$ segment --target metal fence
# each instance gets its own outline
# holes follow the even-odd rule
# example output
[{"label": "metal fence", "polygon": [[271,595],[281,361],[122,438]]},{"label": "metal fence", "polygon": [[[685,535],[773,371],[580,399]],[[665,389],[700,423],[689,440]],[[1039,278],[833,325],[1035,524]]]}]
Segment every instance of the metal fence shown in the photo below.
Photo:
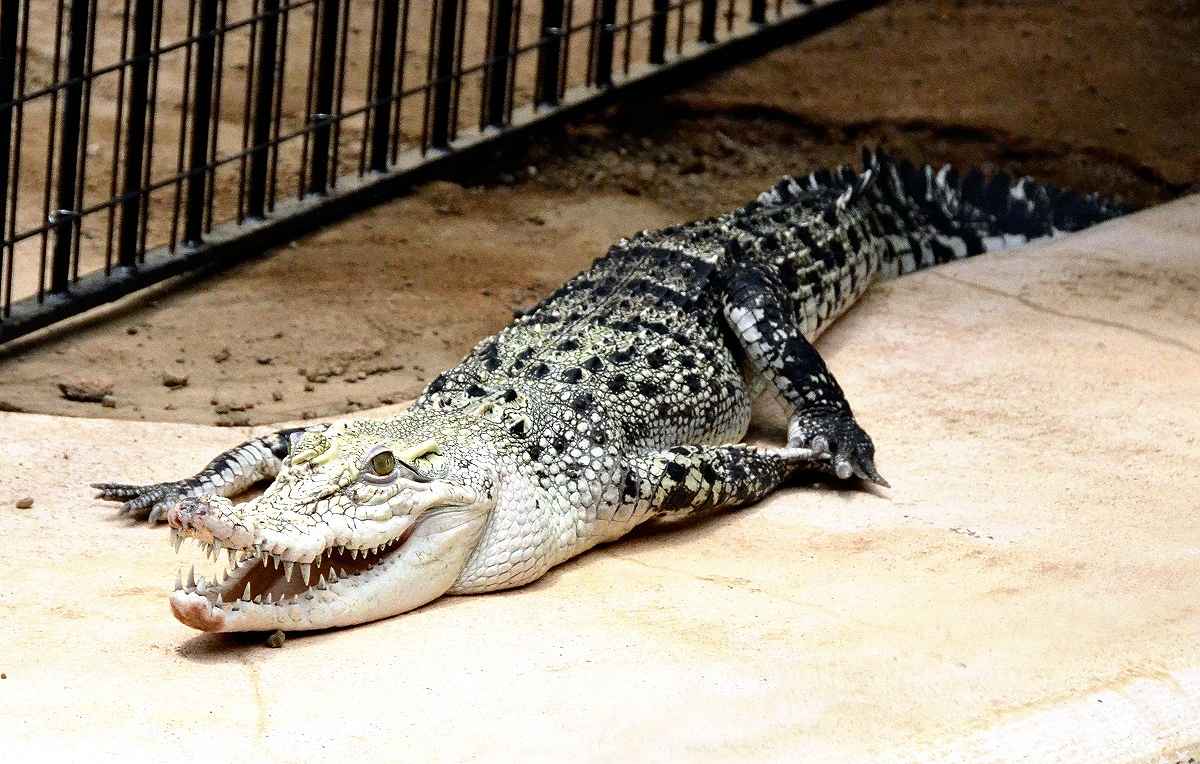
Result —
[{"label": "metal fence", "polygon": [[186,270],[257,252],[388,196],[454,162],[486,162],[489,145],[555,116],[676,75],[691,76],[699,69],[826,26],[871,3],[844,0],[223,0],[0,0],[0,344]]}]

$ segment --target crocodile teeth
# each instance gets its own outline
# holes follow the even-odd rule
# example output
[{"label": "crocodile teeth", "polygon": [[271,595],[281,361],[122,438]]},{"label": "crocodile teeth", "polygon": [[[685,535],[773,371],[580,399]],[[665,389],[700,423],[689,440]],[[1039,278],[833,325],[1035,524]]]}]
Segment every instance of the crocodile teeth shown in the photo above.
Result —
[{"label": "crocodile teeth", "polygon": [[181,568],[178,568],[177,571],[175,583],[175,590],[180,590],[183,588],[182,581],[182,573]]},{"label": "crocodile teeth", "polygon": [[286,582],[290,582],[293,572],[294,566],[293,562],[288,561],[284,563],[284,573]]},{"label": "crocodile teeth", "polygon": [[270,556],[265,554],[261,558],[261,560],[263,567],[268,567],[270,563]]},{"label": "crocodile teeth", "polygon": [[312,565],[308,563],[300,563],[301,582],[307,584],[311,584],[310,578],[311,578]]},{"label": "crocodile teeth", "polygon": [[259,604],[261,605],[263,601],[263,596],[260,594],[253,598],[253,603],[255,604]]},{"label": "crocodile teeth", "polygon": [[359,550],[356,548],[351,550],[351,556],[352,560],[356,560],[358,558]]},{"label": "crocodile teeth", "polygon": [[189,590],[197,588],[196,587],[194,564],[190,568],[187,581],[187,586]]},{"label": "crocodile teeth", "polygon": [[328,574],[328,583],[335,583],[338,581],[338,577],[334,570],[331,568]]},{"label": "crocodile teeth", "polygon": [[320,575],[317,585],[318,589],[322,590],[326,589],[326,580],[324,575]]},{"label": "crocodile teeth", "polygon": [[343,567],[338,573],[339,576],[343,578],[348,576],[346,575],[348,575],[345,569]]},{"label": "crocodile teeth", "polygon": [[242,599],[247,601],[251,600],[251,589],[250,584],[251,583],[247,582],[245,589],[241,598]]},{"label": "crocodile teeth", "polygon": [[227,552],[227,556],[230,566],[236,567],[238,563],[237,556],[238,555],[237,550],[228,547]]}]

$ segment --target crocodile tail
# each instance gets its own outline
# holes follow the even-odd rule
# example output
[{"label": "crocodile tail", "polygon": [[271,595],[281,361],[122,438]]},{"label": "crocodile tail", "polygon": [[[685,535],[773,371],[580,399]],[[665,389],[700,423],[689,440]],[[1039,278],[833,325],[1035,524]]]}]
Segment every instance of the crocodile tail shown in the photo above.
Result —
[{"label": "crocodile tail", "polygon": [[885,277],[899,275],[970,256],[1022,245],[1032,240],[1051,237],[1078,230],[1124,214],[1131,210],[1093,194],[1084,196],[1024,177],[1014,180],[1001,172],[989,177],[974,168],[962,176],[948,164],[937,171],[928,165],[917,167],[905,160],[897,160],[878,150],[863,149],[864,172],[858,184],[849,188],[843,199],[860,198],[870,206],[886,243],[880,270]]}]

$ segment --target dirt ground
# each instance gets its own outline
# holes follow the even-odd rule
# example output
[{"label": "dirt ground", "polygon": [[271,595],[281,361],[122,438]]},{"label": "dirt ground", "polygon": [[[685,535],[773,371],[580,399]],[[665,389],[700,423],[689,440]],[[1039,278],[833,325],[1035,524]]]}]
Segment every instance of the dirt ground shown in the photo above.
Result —
[{"label": "dirt ground", "polygon": [[[228,424],[261,423],[355,411],[412,397],[437,372],[604,251],[610,242],[633,231],[723,211],[752,197],[782,174],[853,160],[860,145],[881,143],[911,158],[1032,174],[1061,186],[1116,195],[1143,206],[1193,190],[1200,179],[1197,96],[1200,87],[1200,1],[1071,3],[985,0],[910,0],[883,6],[835,29],[677,92],[657,103],[629,104],[545,138],[454,183],[441,182],[215,276],[179,280],[0,350],[0,409],[86,416]],[[112,382],[109,404],[66,402],[57,384],[80,378]]]}]

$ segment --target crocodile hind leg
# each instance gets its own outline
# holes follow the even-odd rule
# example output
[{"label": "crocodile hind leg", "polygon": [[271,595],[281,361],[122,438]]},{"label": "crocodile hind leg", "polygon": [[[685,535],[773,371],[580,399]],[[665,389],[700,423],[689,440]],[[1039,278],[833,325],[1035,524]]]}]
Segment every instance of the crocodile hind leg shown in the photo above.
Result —
[{"label": "crocodile hind leg", "polygon": [[96,483],[91,485],[98,490],[97,499],[123,502],[120,512],[155,523],[165,519],[166,511],[182,499],[218,495],[232,499],[260,480],[278,475],[283,459],[289,454],[292,436],[313,428],[296,428],[283,430],[250,440],[220,454],[211,461],[196,475],[182,480],[146,485],[137,485],[117,483]]},{"label": "crocodile hind leg", "polygon": [[630,527],[648,519],[677,520],[702,512],[737,507],[757,501],[778,487],[796,468],[812,466],[813,450],[801,448],[766,448],[741,444],[717,446],[680,446],[635,457],[628,461],[620,498],[613,519]]},{"label": "crocodile hind leg", "polygon": [[841,388],[816,350],[802,333],[799,316],[787,291],[773,270],[752,260],[735,263],[724,291],[724,313],[729,326],[744,348],[753,370],[772,384],[789,409],[788,446],[795,448],[808,448],[825,459],[823,466],[843,480],[855,476],[887,487],[874,465],[874,447],[870,438],[857,423]]}]

